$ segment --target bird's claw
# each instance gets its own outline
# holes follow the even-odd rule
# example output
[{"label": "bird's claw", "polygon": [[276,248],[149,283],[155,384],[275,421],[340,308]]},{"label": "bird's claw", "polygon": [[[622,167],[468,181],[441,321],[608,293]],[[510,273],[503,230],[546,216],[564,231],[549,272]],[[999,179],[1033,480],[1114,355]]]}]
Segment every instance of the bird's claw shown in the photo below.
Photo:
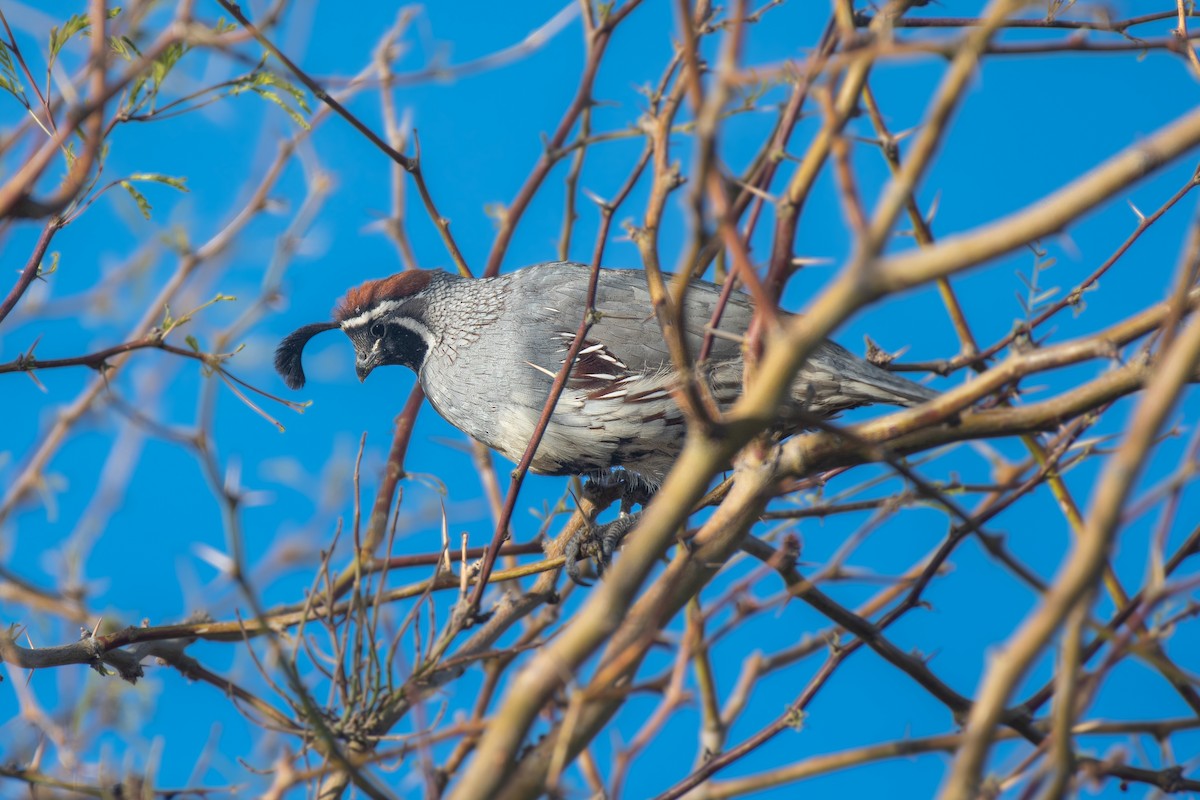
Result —
[{"label": "bird's claw", "polygon": [[627,533],[636,525],[641,513],[631,513],[635,504],[645,506],[654,491],[640,476],[624,470],[606,471],[591,474],[583,487],[584,495],[591,498],[593,502],[603,506],[619,498],[620,502],[620,513],[617,519],[603,525],[590,524],[573,535],[565,544],[563,552],[566,559],[566,572],[574,583],[586,586],[591,584],[583,578],[580,566],[581,561],[594,561],[599,576],[611,562],[612,556]]},{"label": "bird's claw", "polygon": [[582,575],[580,564],[585,561],[595,562],[597,575],[602,574],[604,570],[611,562],[612,556],[627,533],[637,524],[642,512],[631,514],[627,512],[624,500],[621,514],[617,519],[603,525],[589,525],[576,533],[568,540],[564,548],[565,566],[567,574],[573,582],[585,586],[591,585]]}]

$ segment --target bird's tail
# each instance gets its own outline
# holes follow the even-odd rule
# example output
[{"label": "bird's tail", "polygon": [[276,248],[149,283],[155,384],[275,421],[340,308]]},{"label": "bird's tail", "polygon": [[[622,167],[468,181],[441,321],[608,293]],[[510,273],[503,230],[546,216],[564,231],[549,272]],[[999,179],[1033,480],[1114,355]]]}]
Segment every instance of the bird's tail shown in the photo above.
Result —
[{"label": "bird's tail", "polygon": [[843,382],[843,392],[860,395],[866,402],[883,403],[907,407],[918,405],[937,396],[938,392],[881,368],[869,362],[860,361],[858,374],[847,376],[848,380]]},{"label": "bird's tail", "polygon": [[853,407],[880,403],[907,407],[917,405],[938,396],[937,392],[886,370],[853,354],[839,345],[828,341],[817,348],[800,373],[794,390],[796,397],[813,412],[830,414]]}]

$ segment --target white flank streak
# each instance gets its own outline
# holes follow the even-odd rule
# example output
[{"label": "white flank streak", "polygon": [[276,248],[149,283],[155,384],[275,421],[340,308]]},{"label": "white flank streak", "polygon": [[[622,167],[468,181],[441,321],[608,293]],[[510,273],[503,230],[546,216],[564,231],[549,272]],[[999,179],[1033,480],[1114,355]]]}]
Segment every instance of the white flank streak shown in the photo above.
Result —
[{"label": "white flank streak", "polygon": [[734,342],[741,343],[745,340],[745,336],[709,326],[705,326],[705,333],[710,334],[715,338],[719,338]]},{"label": "white flank streak", "polygon": [[595,344],[591,346],[580,351],[579,355],[583,355],[598,351],[604,348],[604,344]]},{"label": "white flank streak", "polygon": [[617,376],[608,374],[600,373],[589,373],[584,377],[589,377],[599,379],[612,381],[617,379]]},{"label": "white flank streak", "polygon": [[627,391],[622,389],[607,393],[596,398],[598,400],[604,400],[620,398],[626,395]]},{"label": "white flank streak", "polygon": [[542,367],[529,361],[523,362],[546,375],[552,379],[556,379],[557,375],[549,370]]}]

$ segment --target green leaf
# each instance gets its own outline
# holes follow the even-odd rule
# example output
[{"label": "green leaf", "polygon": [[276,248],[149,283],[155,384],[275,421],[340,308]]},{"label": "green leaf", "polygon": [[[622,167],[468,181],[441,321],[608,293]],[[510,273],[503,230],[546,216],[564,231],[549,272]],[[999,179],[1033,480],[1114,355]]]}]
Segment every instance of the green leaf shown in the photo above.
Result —
[{"label": "green leaf", "polygon": [[128,62],[133,60],[134,55],[140,56],[140,51],[129,37],[125,36],[110,36],[110,49],[124,60]]},{"label": "green leaf", "polygon": [[251,90],[263,97],[275,103],[287,113],[298,126],[305,130],[309,130],[310,126],[303,116],[290,105],[277,93],[257,85],[253,85]]},{"label": "green leaf", "polygon": [[274,86],[290,95],[299,107],[307,113],[312,113],[307,101],[307,96],[304,91],[281,76],[268,70],[263,70],[254,74],[254,85],[259,86]]},{"label": "green leaf", "polygon": [[297,125],[306,130],[310,127],[307,121],[280,92],[286,95],[306,113],[312,113],[305,92],[277,74],[263,69],[257,69],[247,75],[238,79],[228,93],[232,96],[247,91],[252,91],[277,105],[285,111]]},{"label": "green leaf", "polygon": [[48,267],[43,263],[39,263],[37,274],[37,278],[43,278],[56,272],[58,268],[60,255],[59,251],[52,251],[50,254],[50,264]]},{"label": "green leaf", "polygon": [[145,196],[132,185],[132,181],[143,181],[161,183],[183,192],[189,191],[185,184],[186,179],[157,173],[133,173],[118,183],[127,190],[134,200],[139,210],[146,219],[150,219],[150,212],[153,208]]},{"label": "green leaf", "polygon": [[150,181],[165,184],[185,193],[189,191],[185,183],[187,178],[170,176],[157,173],[134,173],[128,176],[127,180],[132,181]]},{"label": "green leaf", "polygon": [[144,104],[147,98],[142,96],[142,92],[145,87],[147,80],[147,75],[143,72],[138,75],[132,82],[128,91],[128,96],[127,111],[130,112]]},{"label": "green leaf", "polygon": [[60,29],[58,26],[53,26],[50,31],[49,48],[50,61],[54,60],[61,49],[72,36],[90,27],[90,18],[85,14],[75,14],[70,16]]},{"label": "green leaf", "polygon": [[185,45],[181,43],[173,43],[166,48],[163,53],[154,63],[152,67],[152,79],[156,90],[185,52]]},{"label": "green leaf", "polygon": [[9,48],[3,40],[0,40],[0,65],[6,73],[11,73],[15,74],[15,68]]},{"label": "green leaf", "polygon": [[8,47],[4,42],[0,40],[0,87],[11,94],[28,107],[28,103],[24,93],[23,85],[18,75]]},{"label": "green leaf", "polygon": [[152,207],[146,198],[127,180],[123,180],[119,183],[131,195],[145,219],[149,220]]},{"label": "green leaf", "polygon": [[185,337],[185,341],[195,352],[200,353],[201,349],[198,341],[194,335],[190,334]]},{"label": "green leaf", "polygon": [[[86,14],[75,14],[70,16],[61,28],[55,25],[51,28],[49,40],[49,63],[53,63],[64,45],[76,34],[88,35],[91,24],[90,17]],[[113,19],[121,13],[121,7],[114,7],[107,10],[107,19]]]},{"label": "green leaf", "polygon": [[[148,69],[138,74],[130,84],[121,111],[126,114],[132,114],[145,108],[147,104],[153,105],[161,89],[162,83],[179,60],[191,47],[185,43],[173,43],[167,47]],[[141,54],[131,41],[126,40],[125,45],[140,57]]]}]

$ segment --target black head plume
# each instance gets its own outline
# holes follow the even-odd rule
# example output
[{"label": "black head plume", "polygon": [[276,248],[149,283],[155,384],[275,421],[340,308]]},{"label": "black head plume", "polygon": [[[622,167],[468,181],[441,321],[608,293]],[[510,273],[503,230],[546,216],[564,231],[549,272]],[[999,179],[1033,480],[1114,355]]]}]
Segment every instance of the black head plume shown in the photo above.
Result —
[{"label": "black head plume", "polygon": [[319,333],[339,327],[335,322],[323,322],[305,325],[284,338],[276,350],[275,359],[275,368],[290,389],[301,389],[306,381],[302,365],[302,351],[309,340]]}]

